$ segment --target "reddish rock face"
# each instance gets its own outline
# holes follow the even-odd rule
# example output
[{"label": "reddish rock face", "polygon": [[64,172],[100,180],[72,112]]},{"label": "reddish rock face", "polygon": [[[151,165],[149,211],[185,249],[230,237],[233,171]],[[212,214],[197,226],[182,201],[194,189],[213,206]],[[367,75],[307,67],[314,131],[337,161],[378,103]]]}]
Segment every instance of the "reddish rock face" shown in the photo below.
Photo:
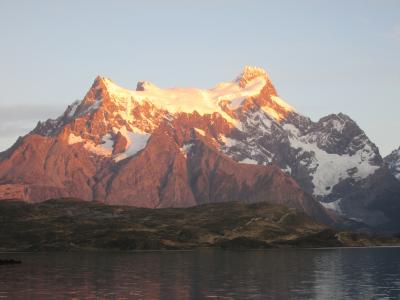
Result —
[{"label": "reddish rock face", "polygon": [[[36,202],[44,201],[51,198],[70,197],[113,204],[153,208],[170,207],[185,207],[208,203],[238,201],[249,203],[265,201],[284,204],[305,212],[324,222],[329,222],[330,218],[320,204],[302,190],[296,182],[274,165],[256,165],[236,162],[221,151],[226,142],[226,137],[241,134],[229,118],[234,117],[238,120],[246,111],[268,105],[280,115],[288,114],[287,109],[270,99],[276,92],[268,78],[257,96],[250,96],[243,100],[241,106],[235,110],[229,109],[228,102],[221,98],[219,113],[205,113],[181,111],[172,113],[164,108],[155,105],[146,98],[139,100],[134,97],[127,96],[113,87],[107,79],[98,77],[82,102],[73,104],[60,118],[39,124],[34,131],[18,141],[11,149],[0,154],[0,199],[16,198]],[[141,83],[136,92],[146,93],[147,88],[154,89],[156,96],[162,92],[149,83]],[[257,73],[241,77],[240,84],[244,89]],[[184,91],[184,95],[198,92]]]},{"label": "reddish rock face", "polygon": [[[95,160],[88,155],[87,151],[81,151],[79,146],[70,147],[61,136],[58,138],[41,136],[33,134],[25,137],[19,145],[13,151],[8,158],[0,162],[0,194],[9,184],[24,186],[24,194],[23,199],[36,202],[56,197],[65,197],[74,195],[79,198],[86,199],[92,199],[92,192],[91,187],[94,181],[93,178],[96,174],[97,164]],[[8,198],[21,198],[18,194]]]},{"label": "reddish rock face", "polygon": [[238,163],[217,150],[213,136],[204,136],[194,129],[194,125],[201,130],[212,132],[213,128],[208,128],[209,123],[194,117],[191,122],[186,114],[180,119],[175,120],[174,127],[164,124],[154,131],[145,148],[132,157],[115,163],[111,158],[100,158],[89,153],[80,143],[69,145],[63,136],[53,137],[45,137],[37,135],[27,135],[9,158],[0,162],[0,198],[17,198],[35,202],[43,201],[51,198],[72,197],[103,202],[110,204],[127,205],[152,208],[171,207],[185,207],[208,203],[235,201],[250,203],[264,201],[283,204],[304,211],[322,221],[328,222],[329,218],[322,207],[301,189],[293,179],[274,166],[261,166]]},{"label": "reddish rock face", "polygon": [[125,151],[126,148],[128,143],[127,139],[119,132],[118,132],[115,138],[113,150],[113,153],[114,155],[119,154]]}]

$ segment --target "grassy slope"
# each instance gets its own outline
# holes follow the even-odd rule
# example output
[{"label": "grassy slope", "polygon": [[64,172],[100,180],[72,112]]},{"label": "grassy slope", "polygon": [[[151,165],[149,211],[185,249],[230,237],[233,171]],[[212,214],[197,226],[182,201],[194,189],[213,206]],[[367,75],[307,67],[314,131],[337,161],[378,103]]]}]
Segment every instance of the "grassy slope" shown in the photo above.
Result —
[{"label": "grassy slope", "polygon": [[378,239],[372,240],[368,237],[355,234],[337,232],[315,222],[306,215],[284,206],[262,203],[247,205],[235,202],[205,205],[183,209],[148,209],[107,205],[68,199],[46,201],[40,204],[30,204],[19,201],[0,201],[0,251],[79,250],[123,250],[190,249],[200,247],[245,248],[294,247],[324,247],[348,245],[353,246],[397,243],[396,239]]}]

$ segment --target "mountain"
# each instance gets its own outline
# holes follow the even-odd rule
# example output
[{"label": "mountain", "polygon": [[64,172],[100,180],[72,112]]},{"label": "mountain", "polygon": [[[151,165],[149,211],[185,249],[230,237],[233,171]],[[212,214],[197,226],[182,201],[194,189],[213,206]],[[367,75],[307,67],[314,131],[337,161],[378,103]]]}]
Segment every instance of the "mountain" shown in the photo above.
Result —
[{"label": "mountain", "polygon": [[[315,122],[297,112],[280,98],[266,70],[247,66],[234,81],[219,84],[211,89],[182,88],[162,89],[147,81],[140,81],[134,90],[123,88],[104,77],[98,76],[82,101],[73,102],[59,118],[41,123],[29,134],[19,140],[8,150],[0,154],[0,198],[16,198],[36,202],[52,198],[72,197],[109,203],[153,208],[170,207],[183,207],[225,201],[243,201],[248,203],[266,201],[288,205],[325,221],[330,218],[320,204],[346,217],[374,226],[391,223],[393,211],[389,215],[379,195],[390,195],[390,203],[397,209],[400,194],[399,185],[387,169],[377,148],[351,118],[343,114],[332,114]],[[365,201],[365,193],[370,197]]]},{"label": "mountain", "polygon": [[399,244],[399,238],[372,238],[365,235],[333,230],[315,221],[305,214],[281,205],[265,203],[245,204],[238,202],[206,204],[188,208],[174,208],[152,209],[105,205],[100,203],[79,201],[72,199],[57,199],[34,204],[17,201],[0,201],[0,251],[87,250],[132,250],[187,249],[210,247],[244,249],[248,248],[305,247],[359,246],[376,245],[392,245]]},{"label": "mountain", "polygon": [[69,106],[63,115],[57,119],[39,123],[31,133],[18,140],[14,146],[0,155],[0,197],[21,199],[38,202],[53,198],[74,197],[86,200],[95,200],[111,204],[118,204],[152,208],[193,206],[199,204],[230,201],[241,201],[249,203],[264,201],[285,204],[303,211],[322,221],[328,222],[331,218],[320,204],[300,188],[297,182],[274,165],[256,166],[238,163],[222,152],[220,139],[236,128],[239,121],[233,118],[233,110],[224,109],[233,100],[246,99],[252,95],[272,86],[265,76],[259,77],[249,69],[236,81],[220,85],[209,91],[194,89],[175,89],[163,90],[148,82],[139,82],[136,91],[130,91],[119,87],[104,77],[97,77],[84,99]]},{"label": "mountain", "polygon": [[384,160],[392,174],[399,180],[400,180],[400,146],[399,148],[393,151],[387,156],[384,159]]}]

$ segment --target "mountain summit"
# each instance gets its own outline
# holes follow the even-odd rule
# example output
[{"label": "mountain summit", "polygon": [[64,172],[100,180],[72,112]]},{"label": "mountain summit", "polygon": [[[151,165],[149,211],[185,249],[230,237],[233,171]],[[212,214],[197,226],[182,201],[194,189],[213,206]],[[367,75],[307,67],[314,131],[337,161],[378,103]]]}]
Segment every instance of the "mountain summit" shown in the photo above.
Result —
[{"label": "mountain summit", "polygon": [[268,82],[269,78],[269,77],[267,73],[264,69],[257,67],[245,66],[243,70],[240,74],[236,79],[236,80],[242,88],[245,88],[248,83],[257,78],[261,78]]},{"label": "mountain summit", "polygon": [[[20,198],[30,201],[39,201],[59,197],[72,197],[109,203],[149,207],[180,207],[208,203],[234,200],[248,202],[268,201],[282,203],[304,211],[322,220],[329,219],[322,205],[344,216],[374,226],[382,226],[391,222],[392,218],[381,206],[380,195],[385,193],[396,208],[400,187],[383,162],[378,149],[351,118],[343,114],[332,114],[315,122],[300,114],[280,98],[266,71],[260,68],[245,67],[238,77],[231,81],[221,83],[210,89],[184,88],[161,88],[147,81],[140,81],[135,89],[123,88],[107,78],[98,76],[83,99],[70,105],[59,118],[41,123],[29,134],[18,140],[14,146],[0,154],[0,198]],[[377,182],[386,181],[385,191],[381,191]],[[362,196],[366,189],[370,191],[368,197]]]}]

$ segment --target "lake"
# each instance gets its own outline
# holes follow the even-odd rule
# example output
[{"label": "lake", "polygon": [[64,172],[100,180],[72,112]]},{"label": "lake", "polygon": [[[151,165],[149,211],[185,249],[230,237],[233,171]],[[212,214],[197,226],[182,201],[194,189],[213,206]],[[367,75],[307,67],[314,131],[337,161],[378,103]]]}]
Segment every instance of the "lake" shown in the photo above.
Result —
[{"label": "lake", "polygon": [[5,299],[187,299],[371,299],[400,299],[400,248],[377,248],[343,249],[308,249],[245,251],[199,250],[193,251],[119,252],[47,253],[1,253],[0,258],[11,258],[23,260],[21,265],[0,266],[0,298]]}]

